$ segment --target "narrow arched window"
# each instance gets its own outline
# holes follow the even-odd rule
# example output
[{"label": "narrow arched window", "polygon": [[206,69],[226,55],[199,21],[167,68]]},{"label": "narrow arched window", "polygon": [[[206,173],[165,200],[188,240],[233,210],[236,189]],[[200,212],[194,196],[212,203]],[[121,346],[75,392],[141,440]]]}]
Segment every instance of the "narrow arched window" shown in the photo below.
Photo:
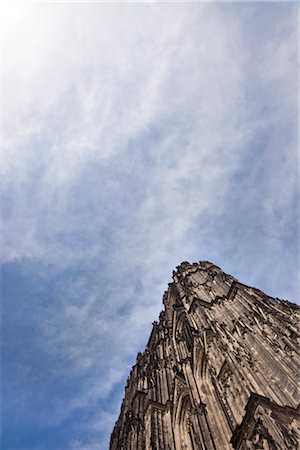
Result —
[{"label": "narrow arched window", "polygon": [[183,333],[187,348],[188,352],[192,353],[193,347],[193,337],[191,328],[188,322],[189,321],[185,321],[183,327]]}]

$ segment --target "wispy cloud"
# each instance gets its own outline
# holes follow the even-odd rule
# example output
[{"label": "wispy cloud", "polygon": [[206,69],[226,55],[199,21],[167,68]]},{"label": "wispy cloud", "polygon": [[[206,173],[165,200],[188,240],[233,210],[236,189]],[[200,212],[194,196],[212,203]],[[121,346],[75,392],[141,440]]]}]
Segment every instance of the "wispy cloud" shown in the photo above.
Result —
[{"label": "wispy cloud", "polygon": [[[296,161],[297,135],[297,43],[296,4],[179,4],[94,4],[30,4],[15,32],[4,41],[4,170],[2,224],[5,241],[2,249],[3,279],[5,408],[10,426],[5,422],[5,447],[42,448],[105,448],[118,407],[126,375],[137,351],[142,349],[161,306],[161,295],[170,279],[172,269],[183,260],[210,259],[246,283],[255,285],[276,296],[296,298],[298,207]],[[18,417],[12,416],[17,396],[21,399]],[[27,420],[29,411],[36,428],[32,430]],[[20,430],[16,438],[14,427]]]}]

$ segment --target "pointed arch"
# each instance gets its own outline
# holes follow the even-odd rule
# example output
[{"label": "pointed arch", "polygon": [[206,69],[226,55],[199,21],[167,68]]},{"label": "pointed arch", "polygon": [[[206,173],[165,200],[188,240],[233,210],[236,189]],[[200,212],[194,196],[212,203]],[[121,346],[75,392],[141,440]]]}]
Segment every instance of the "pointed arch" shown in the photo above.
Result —
[{"label": "pointed arch", "polygon": [[182,309],[181,311],[175,311],[174,315],[173,324],[173,341],[176,354],[178,360],[180,361],[189,357],[193,358],[194,338],[192,331],[192,328],[189,322],[186,312]]},{"label": "pointed arch", "polygon": [[179,399],[176,411],[175,418],[175,431],[176,449],[181,450],[188,450],[193,448],[191,439],[190,434],[190,427],[191,403],[189,395],[187,392],[184,392]]}]

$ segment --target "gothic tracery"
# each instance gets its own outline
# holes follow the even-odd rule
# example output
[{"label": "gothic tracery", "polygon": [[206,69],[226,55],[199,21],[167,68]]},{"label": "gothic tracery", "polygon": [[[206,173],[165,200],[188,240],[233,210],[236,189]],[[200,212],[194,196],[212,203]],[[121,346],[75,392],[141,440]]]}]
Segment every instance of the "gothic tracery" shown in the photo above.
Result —
[{"label": "gothic tracery", "polygon": [[158,322],[153,322],[153,329],[146,350],[138,354],[137,361],[129,376],[119,418],[112,433],[110,450],[253,450],[296,449],[299,436],[298,382],[299,356],[299,307],[289,302],[271,298],[259,290],[242,284],[211,263],[205,261],[192,264],[184,262],[173,273],[173,280],[163,297],[164,308]]}]

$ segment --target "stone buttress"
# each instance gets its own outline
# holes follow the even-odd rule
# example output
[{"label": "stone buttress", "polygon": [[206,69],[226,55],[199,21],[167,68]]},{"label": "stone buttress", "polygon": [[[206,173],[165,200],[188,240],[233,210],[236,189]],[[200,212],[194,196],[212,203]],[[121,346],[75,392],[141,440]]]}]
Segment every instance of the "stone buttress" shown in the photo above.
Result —
[{"label": "stone buttress", "polygon": [[299,429],[299,354],[298,339],[299,307],[291,303],[270,297],[257,289],[244,285],[211,263],[204,261],[192,264],[184,262],[173,273],[173,280],[163,297],[164,310],[160,314],[159,321],[155,322],[145,351],[137,355],[137,360],[129,375],[119,418],[111,435],[110,450],[207,450],[260,449],[269,450],[298,449]]}]

